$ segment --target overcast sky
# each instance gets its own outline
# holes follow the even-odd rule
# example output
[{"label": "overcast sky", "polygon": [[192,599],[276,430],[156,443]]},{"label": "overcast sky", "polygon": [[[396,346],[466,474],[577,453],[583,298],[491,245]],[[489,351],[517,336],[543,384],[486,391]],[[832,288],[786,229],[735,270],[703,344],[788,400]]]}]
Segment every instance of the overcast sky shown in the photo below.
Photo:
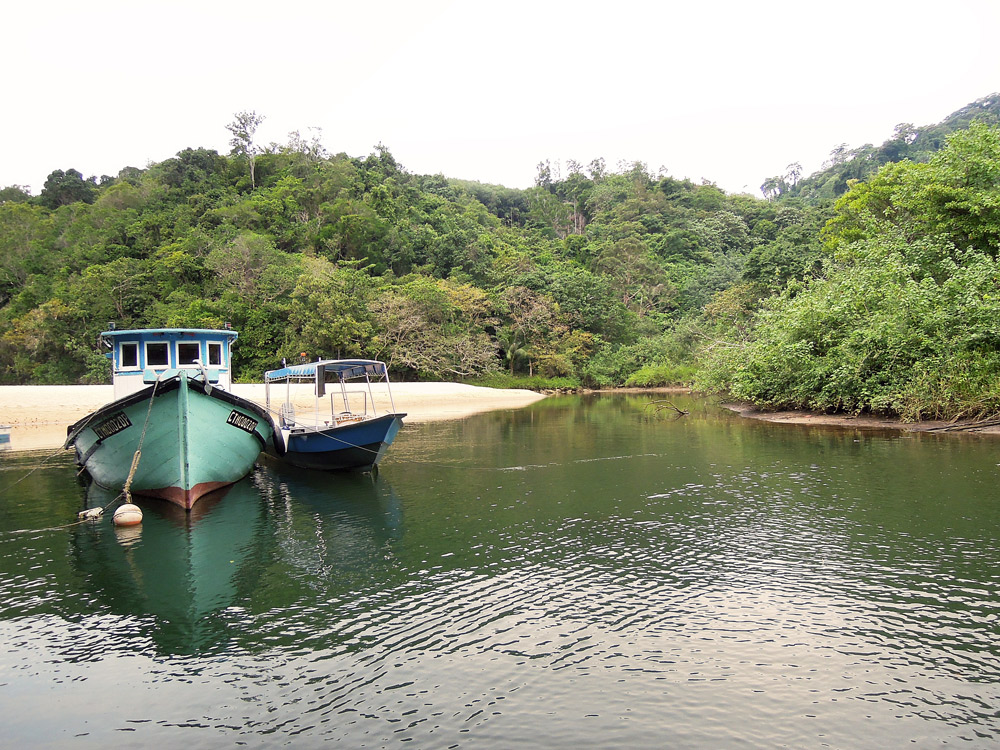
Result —
[{"label": "overcast sky", "polygon": [[562,1],[328,0],[157,2],[104,0],[40,1],[5,8],[0,54],[4,69],[0,126],[0,185],[25,184],[37,195],[49,172],[73,167],[86,175],[115,175],[125,166],[146,167],[191,146],[229,152],[228,124],[236,112],[253,110],[266,116],[257,141],[286,143],[289,131],[319,127],[327,150],[362,157],[382,142],[407,170],[523,188],[533,184],[539,162],[639,161],[677,177],[712,181],[728,191],[759,193],[760,183],[798,161],[807,175],[818,169],[836,145],[881,144],[899,123],[932,124],[980,97],[1000,91],[1000,60],[996,40],[1000,14],[999,0],[840,0]]}]

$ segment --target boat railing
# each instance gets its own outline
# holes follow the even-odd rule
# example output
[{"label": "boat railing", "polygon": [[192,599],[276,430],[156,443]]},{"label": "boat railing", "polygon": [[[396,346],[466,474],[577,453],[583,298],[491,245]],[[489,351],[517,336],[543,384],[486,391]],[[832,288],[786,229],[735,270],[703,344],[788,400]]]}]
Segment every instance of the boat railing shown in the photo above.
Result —
[{"label": "boat railing", "polygon": [[[279,401],[277,414],[284,428],[298,427],[316,429],[377,418],[381,410],[387,414],[396,412],[387,371],[383,363],[372,361],[329,361],[316,362],[314,370],[312,366],[294,367],[265,373],[265,407],[272,410],[271,385],[284,386],[285,394],[283,406]],[[312,386],[311,403],[307,406],[302,393],[292,394],[295,384]],[[324,395],[329,395],[329,410],[325,412]],[[337,375],[333,380],[324,380],[324,376]]]},{"label": "boat railing", "polygon": [[328,408],[320,408],[320,402],[315,403],[315,408],[303,408],[303,403],[298,403],[298,409],[294,403],[286,401],[279,405],[278,414],[282,428],[302,427],[316,429],[338,425],[359,422],[374,418],[377,414],[373,403],[370,402],[369,394],[363,390],[338,391],[329,393]]},{"label": "boat railing", "polygon": [[369,413],[370,408],[374,411],[374,405],[369,403],[369,393],[365,390],[345,390],[330,393],[330,412],[336,424],[362,421],[371,417]]}]

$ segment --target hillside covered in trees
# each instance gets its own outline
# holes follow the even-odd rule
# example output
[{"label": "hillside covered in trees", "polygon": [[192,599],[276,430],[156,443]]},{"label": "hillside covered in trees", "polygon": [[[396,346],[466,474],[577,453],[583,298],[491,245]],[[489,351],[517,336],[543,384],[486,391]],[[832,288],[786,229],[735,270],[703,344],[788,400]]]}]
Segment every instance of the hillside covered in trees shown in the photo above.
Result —
[{"label": "hillside covered in trees", "polygon": [[126,166],[116,177],[86,178],[74,169],[53,171],[37,197],[13,185],[0,191],[0,383],[107,383],[107,364],[95,343],[111,320],[119,327],[220,327],[227,322],[240,332],[234,363],[239,379],[256,380],[283,358],[367,356],[386,360],[399,378],[480,379],[489,376],[533,377],[535,384],[602,386],[687,383],[769,405],[902,414],[907,417],[982,416],[1000,412],[1000,285],[996,261],[1000,240],[1000,96],[978,101],[934,127],[901,126],[881,148],[836,149],[824,171],[802,179],[792,164],[787,175],[765,181],[760,199],[652,172],[643,164],[540,164],[535,187],[523,190],[410,173],[381,145],[365,158],[327,153],[320,141],[291,133],[286,144],[255,144],[259,115],[241,112],[231,124],[232,153],[190,148],[144,170]]}]

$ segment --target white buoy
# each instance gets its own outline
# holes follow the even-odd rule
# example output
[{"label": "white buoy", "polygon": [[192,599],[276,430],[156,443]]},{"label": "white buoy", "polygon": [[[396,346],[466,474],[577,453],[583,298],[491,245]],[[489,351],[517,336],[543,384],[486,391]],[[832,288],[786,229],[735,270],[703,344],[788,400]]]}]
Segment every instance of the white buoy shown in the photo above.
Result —
[{"label": "white buoy", "polygon": [[140,508],[133,504],[127,503],[122,505],[114,512],[113,519],[113,523],[117,526],[132,526],[140,524],[142,520],[142,512]]}]

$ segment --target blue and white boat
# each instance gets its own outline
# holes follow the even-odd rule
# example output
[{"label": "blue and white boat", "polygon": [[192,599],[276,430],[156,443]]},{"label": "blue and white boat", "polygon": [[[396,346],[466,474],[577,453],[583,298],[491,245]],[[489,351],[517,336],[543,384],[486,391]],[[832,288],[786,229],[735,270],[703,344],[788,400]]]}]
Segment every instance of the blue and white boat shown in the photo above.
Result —
[{"label": "blue and white boat", "polygon": [[[272,386],[284,386],[284,398],[276,410],[279,417],[273,444],[266,453],[296,467],[326,470],[370,470],[376,467],[395,438],[406,415],[395,410],[386,364],[375,360],[354,359],[350,360],[324,360],[285,367],[266,372],[264,377],[267,409],[272,412]],[[304,404],[297,400],[292,388],[297,385],[309,385]]]},{"label": "blue and white boat", "polygon": [[233,483],[247,475],[266,446],[274,447],[274,424],[265,408],[231,393],[231,346],[238,334],[231,330],[183,329],[146,329],[142,330],[108,330],[101,334],[102,343],[111,350],[105,355],[111,360],[115,400],[70,426],[64,448],[75,448],[77,461],[101,487],[165,499],[189,510],[202,495]]}]

